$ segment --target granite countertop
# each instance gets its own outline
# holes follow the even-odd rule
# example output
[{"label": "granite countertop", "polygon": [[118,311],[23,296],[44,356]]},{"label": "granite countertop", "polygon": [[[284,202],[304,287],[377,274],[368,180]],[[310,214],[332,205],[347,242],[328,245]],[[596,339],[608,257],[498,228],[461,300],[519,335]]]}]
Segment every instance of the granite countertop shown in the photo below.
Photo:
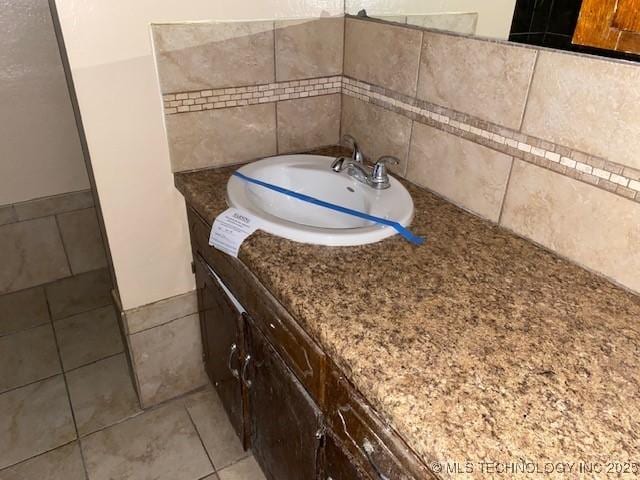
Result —
[{"label": "granite countertop", "polygon": [[[417,210],[411,230],[427,238],[425,245],[415,247],[397,236],[372,245],[352,247],[324,247],[296,243],[258,231],[243,244],[239,257],[330,356],[381,415],[430,466],[435,462],[472,462],[470,474],[439,474],[444,478],[488,478],[492,463],[531,461],[540,468],[550,468],[545,462],[577,462],[572,473],[557,478],[576,478],[580,462],[640,462],[640,298],[583,269],[466,212],[413,185],[407,184]],[[210,223],[225,207],[226,183],[232,168],[176,174],[176,185],[188,202]],[[529,478],[529,474],[519,473],[501,478]]]}]

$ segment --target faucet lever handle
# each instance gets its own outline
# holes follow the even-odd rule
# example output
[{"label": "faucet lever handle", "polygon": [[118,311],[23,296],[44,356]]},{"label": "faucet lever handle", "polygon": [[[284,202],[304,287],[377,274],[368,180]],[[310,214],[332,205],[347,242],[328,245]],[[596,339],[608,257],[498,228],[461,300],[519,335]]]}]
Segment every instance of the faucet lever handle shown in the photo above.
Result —
[{"label": "faucet lever handle", "polygon": [[380,189],[384,189],[390,187],[389,179],[387,171],[387,164],[391,164],[398,165],[400,162],[396,156],[385,155],[380,157],[374,165],[372,172],[371,178],[371,182],[374,188]]},{"label": "faucet lever handle", "polygon": [[394,165],[399,165],[400,161],[397,157],[389,155],[384,155],[380,157],[379,158],[375,165],[379,164],[383,166],[387,164],[388,163],[390,163]]}]

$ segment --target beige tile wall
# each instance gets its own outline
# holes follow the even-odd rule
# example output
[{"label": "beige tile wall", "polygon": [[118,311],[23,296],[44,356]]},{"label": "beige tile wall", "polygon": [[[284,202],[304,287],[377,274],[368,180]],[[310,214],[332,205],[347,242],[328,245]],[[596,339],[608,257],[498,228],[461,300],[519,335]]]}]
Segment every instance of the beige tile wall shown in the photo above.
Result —
[{"label": "beige tile wall", "polygon": [[277,119],[278,153],[284,153],[303,150],[310,145],[318,145],[316,146],[335,144],[339,138],[340,122],[341,100],[339,93],[296,100],[282,101],[277,103]]},{"label": "beige tile wall", "polygon": [[515,45],[507,45],[472,38],[425,32],[420,67],[420,76],[418,86],[418,98],[459,111],[511,128],[519,129],[523,115],[530,81],[536,56],[536,50]]},{"label": "beige tile wall", "polygon": [[640,169],[640,68],[638,64],[623,63],[592,57],[569,55],[557,52],[540,51],[524,120],[523,132],[638,169]]},{"label": "beige tile wall", "polygon": [[437,192],[459,205],[464,206],[479,215],[495,222],[498,221],[513,159],[509,156],[435,128],[416,122],[413,126],[409,161],[406,178],[412,182]]},{"label": "beige tile wall", "polygon": [[527,237],[546,247],[610,277],[640,293],[640,203],[636,203],[542,168],[517,160],[514,166],[505,202],[501,224],[519,234]]},{"label": "beige tile wall", "polygon": [[136,389],[142,406],[146,408],[200,387],[207,383],[202,357],[202,345],[198,313],[196,290],[147,305],[121,312],[127,347],[134,376]]},{"label": "beige tile wall", "polygon": [[207,380],[202,359],[202,344],[198,314],[192,314],[149,329],[132,334],[128,338],[128,343],[131,350],[132,365],[137,383],[137,389],[142,407],[147,408],[153,405],[196,389],[206,384]]},{"label": "beige tile wall", "polygon": [[91,192],[87,190],[31,200],[29,201],[0,207],[0,254],[2,266],[0,270],[0,294],[24,289],[81,273],[106,267],[107,263],[104,245],[100,232]]},{"label": "beige tile wall", "polygon": [[276,140],[276,118],[275,103],[195,112],[185,115],[173,115],[165,117],[173,170],[180,171],[238,163],[244,160],[271,155],[277,153]]},{"label": "beige tile wall", "polygon": [[179,171],[232,164],[281,152],[308,149],[338,142],[340,111],[340,77],[342,73],[344,44],[344,18],[323,18],[291,21],[182,24],[160,24],[152,26],[158,72],[165,103],[166,125],[173,171]]},{"label": "beige tile wall", "polygon": [[152,29],[159,78],[162,93],[205,89],[269,83],[275,81],[274,60],[274,33],[273,22],[250,22],[163,24],[154,25]]},{"label": "beige tile wall", "polygon": [[351,77],[360,79],[398,92],[407,95],[415,95],[418,75],[418,70],[422,38],[422,32],[418,30],[387,24],[347,18],[345,30],[345,51],[344,74]]},{"label": "beige tile wall", "polygon": [[344,34],[344,18],[325,18],[316,20],[304,20],[282,21],[276,22],[275,39],[275,60],[276,82],[337,75],[342,75]]},{"label": "beige tile wall", "polygon": [[[636,106],[640,101],[640,65],[426,30],[415,26],[392,24],[376,20],[347,17],[341,37],[342,19],[324,19],[311,22],[275,22],[273,36],[273,54],[263,53],[273,66],[273,77],[263,68],[249,80],[230,79],[234,86],[253,85],[252,98],[216,98],[210,102],[196,98],[216,86],[229,84],[223,71],[183,74],[204,47],[238,52],[255,46],[243,40],[228,46],[206,41],[204,27],[188,41],[188,25],[153,33],[158,45],[177,47],[158,54],[160,75],[169,71],[170,82],[162,80],[174,171],[233,163],[279,152],[296,151],[338,141],[338,133],[354,135],[369,158],[391,153],[402,161],[394,171],[466,208],[638,291],[640,287],[628,268],[636,267],[637,255],[631,246],[636,239],[640,200],[640,121]],[[268,43],[266,27],[252,52],[242,52],[245,60]],[[188,104],[173,105],[179,94]],[[3,211],[1,217],[10,219],[14,212]],[[608,208],[594,208],[595,201]],[[256,140],[246,143],[249,134]]]},{"label": "beige tile wall", "polygon": [[[640,254],[637,249],[640,239],[640,116],[635,105],[640,103],[640,65],[442,33],[350,17],[346,24],[345,69],[342,132],[354,134],[365,151],[404,154],[403,144],[410,145],[405,177],[443,196],[462,207],[491,220],[629,288],[640,292]],[[405,66],[405,73],[389,72],[388,63],[364,60],[371,47],[348,39],[355,37],[365,38],[373,31],[386,40],[384,52],[397,52]],[[395,78],[412,78],[414,61],[421,63],[416,95]],[[424,34],[421,53],[408,54],[407,37]],[[405,119],[382,125],[376,118],[392,117]]]},{"label": "beige tile wall", "polygon": [[342,115],[342,133],[351,135],[356,138],[365,156],[371,160],[376,160],[383,155],[392,155],[397,157],[401,163],[397,166],[389,166],[393,171],[404,175],[406,170],[412,121],[404,116],[369,103],[360,101],[349,96],[343,96]]}]

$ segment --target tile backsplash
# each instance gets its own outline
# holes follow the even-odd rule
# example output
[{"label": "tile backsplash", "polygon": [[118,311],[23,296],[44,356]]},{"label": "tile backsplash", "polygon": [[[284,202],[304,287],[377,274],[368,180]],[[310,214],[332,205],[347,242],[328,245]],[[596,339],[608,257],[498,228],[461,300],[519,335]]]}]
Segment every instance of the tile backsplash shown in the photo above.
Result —
[{"label": "tile backsplash", "polygon": [[636,113],[640,98],[640,65],[429,30],[416,26],[349,17],[288,22],[259,22],[251,24],[153,25],[153,30],[174,171],[230,164],[272,154],[302,150],[337,142],[344,132],[356,137],[370,160],[384,154],[396,155],[402,162],[393,171],[463,207],[640,292],[640,252],[640,116]]},{"label": "tile backsplash", "polygon": [[231,164],[258,157],[312,148],[337,143],[339,138],[344,40],[344,18],[322,18],[315,19],[283,21],[179,24],[158,24],[152,26],[157,66],[166,115],[166,125],[173,170],[178,171]]}]

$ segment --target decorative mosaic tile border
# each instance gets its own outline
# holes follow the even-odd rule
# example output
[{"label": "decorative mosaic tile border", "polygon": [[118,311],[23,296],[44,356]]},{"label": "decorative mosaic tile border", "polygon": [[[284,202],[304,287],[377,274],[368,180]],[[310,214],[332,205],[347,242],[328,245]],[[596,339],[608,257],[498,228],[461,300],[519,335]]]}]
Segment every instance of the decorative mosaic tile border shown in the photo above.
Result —
[{"label": "decorative mosaic tile border", "polygon": [[640,171],[578,151],[487,122],[465,114],[383,88],[344,76],[342,80],[342,93],[379,106],[417,121],[461,137],[495,150],[581,181],[640,203]]},{"label": "decorative mosaic tile border", "polygon": [[165,115],[170,115],[275,102],[279,101],[341,93],[398,113],[411,119],[458,136],[498,151],[627,198],[640,202],[640,170],[638,170],[510,129],[429,102],[406,96],[385,88],[341,75],[257,85],[172,93],[163,95]]},{"label": "decorative mosaic tile border", "polygon": [[257,85],[174,93],[163,95],[165,115],[169,115],[215,109],[252,105],[294,99],[341,93],[342,87],[342,75],[325,77]]}]

